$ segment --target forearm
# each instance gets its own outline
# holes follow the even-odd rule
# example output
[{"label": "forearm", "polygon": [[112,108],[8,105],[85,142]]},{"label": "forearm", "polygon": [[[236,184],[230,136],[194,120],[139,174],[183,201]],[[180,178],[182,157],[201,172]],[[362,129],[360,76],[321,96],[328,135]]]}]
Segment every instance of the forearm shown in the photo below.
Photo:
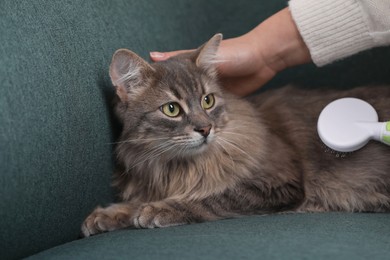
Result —
[{"label": "forearm", "polygon": [[244,36],[250,38],[250,41],[257,45],[257,52],[261,53],[261,57],[270,68],[277,72],[281,71],[285,68],[307,63],[311,61],[310,53],[306,45],[301,36],[288,8],[284,8],[284,9],[275,14],[260,24],[246,35]]},{"label": "forearm", "polygon": [[290,0],[289,5],[293,18],[304,40],[310,51],[313,62],[318,66],[322,66],[334,61],[377,46],[386,45],[390,43],[390,2],[387,0],[362,0],[358,1],[354,0]]}]

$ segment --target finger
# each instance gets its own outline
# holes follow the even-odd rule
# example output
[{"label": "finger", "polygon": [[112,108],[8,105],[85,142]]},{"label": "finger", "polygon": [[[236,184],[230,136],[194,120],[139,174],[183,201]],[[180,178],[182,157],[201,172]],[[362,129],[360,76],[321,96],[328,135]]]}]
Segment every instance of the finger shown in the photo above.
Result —
[{"label": "finger", "polygon": [[173,56],[175,56],[179,54],[186,53],[194,50],[177,50],[179,51],[163,52],[150,52],[150,56],[151,60],[156,61],[161,61],[166,60]]}]

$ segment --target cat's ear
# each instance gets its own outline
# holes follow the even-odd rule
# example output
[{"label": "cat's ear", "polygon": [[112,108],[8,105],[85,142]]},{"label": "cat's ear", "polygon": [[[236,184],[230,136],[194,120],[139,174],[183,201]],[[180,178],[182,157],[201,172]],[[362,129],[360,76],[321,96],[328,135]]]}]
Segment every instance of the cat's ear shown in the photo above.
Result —
[{"label": "cat's ear", "polygon": [[130,98],[128,97],[135,94],[143,87],[143,80],[147,74],[154,70],[145,60],[140,57],[134,53],[126,49],[119,49],[113,55],[109,71],[112,83],[116,88],[116,92],[119,97],[122,101],[126,101]]},{"label": "cat's ear", "polygon": [[197,66],[203,69],[209,73],[211,74],[215,74],[216,72],[216,63],[218,63],[218,61],[216,58],[218,49],[223,37],[221,33],[214,35],[211,39],[198,49],[198,55],[195,62]]}]

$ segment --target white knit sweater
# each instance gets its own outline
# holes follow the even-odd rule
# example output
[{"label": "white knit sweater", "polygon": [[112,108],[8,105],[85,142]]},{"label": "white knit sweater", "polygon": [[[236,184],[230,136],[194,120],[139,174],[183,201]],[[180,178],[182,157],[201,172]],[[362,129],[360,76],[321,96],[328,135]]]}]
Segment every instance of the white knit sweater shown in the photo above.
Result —
[{"label": "white knit sweater", "polygon": [[379,46],[390,45],[390,0],[290,0],[289,6],[294,20],[304,40],[310,51],[313,62],[318,66],[322,66],[337,60],[367,49]]}]

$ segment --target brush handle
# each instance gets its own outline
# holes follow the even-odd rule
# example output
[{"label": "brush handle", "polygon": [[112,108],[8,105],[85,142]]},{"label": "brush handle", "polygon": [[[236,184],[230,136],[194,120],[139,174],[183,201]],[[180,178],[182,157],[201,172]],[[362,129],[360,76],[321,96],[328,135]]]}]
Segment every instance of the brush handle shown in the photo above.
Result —
[{"label": "brush handle", "polygon": [[359,126],[367,131],[369,139],[373,139],[377,141],[379,141],[385,144],[390,145],[390,121],[386,122],[360,122],[356,123],[358,127]]},{"label": "brush handle", "polygon": [[383,124],[382,129],[380,136],[380,141],[385,144],[390,145],[390,121],[382,123]]}]

